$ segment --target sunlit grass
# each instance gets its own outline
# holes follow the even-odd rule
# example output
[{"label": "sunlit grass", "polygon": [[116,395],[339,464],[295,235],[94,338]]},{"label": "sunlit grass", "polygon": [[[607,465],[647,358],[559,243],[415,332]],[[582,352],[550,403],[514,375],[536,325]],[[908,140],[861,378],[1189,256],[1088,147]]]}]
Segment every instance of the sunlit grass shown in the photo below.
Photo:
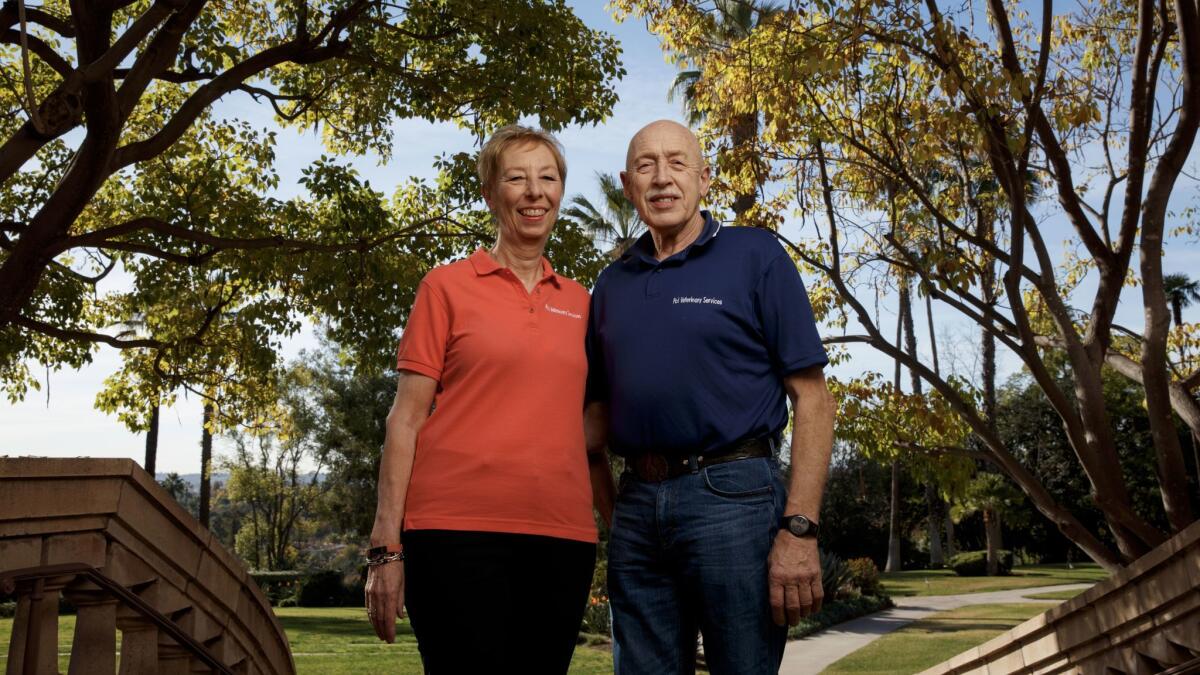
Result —
[{"label": "sunlit grass", "polygon": [[1010,575],[994,577],[960,577],[952,569],[930,570],[915,570],[881,574],[881,581],[886,592],[893,596],[951,595],[1068,584],[1085,583],[1093,584],[1107,578],[1109,574],[1096,564],[1076,564],[1070,569],[1064,564],[1036,565],[1015,567]]},{"label": "sunlit grass", "polygon": [[920,672],[984,642],[1032,617],[1044,612],[1048,607],[1044,604],[998,604],[994,605],[975,605],[936,614],[903,627],[876,640],[865,647],[837,661],[823,672],[831,674],[886,675],[897,675]]}]

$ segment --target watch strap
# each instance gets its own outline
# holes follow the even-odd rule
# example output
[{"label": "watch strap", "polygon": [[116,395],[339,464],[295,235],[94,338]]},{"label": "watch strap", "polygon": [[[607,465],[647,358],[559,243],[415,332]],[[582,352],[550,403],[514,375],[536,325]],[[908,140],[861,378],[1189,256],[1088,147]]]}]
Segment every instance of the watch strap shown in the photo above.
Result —
[{"label": "watch strap", "polygon": [[369,548],[366,552],[366,558],[376,558],[395,553],[403,553],[403,548],[402,544],[390,544]]}]

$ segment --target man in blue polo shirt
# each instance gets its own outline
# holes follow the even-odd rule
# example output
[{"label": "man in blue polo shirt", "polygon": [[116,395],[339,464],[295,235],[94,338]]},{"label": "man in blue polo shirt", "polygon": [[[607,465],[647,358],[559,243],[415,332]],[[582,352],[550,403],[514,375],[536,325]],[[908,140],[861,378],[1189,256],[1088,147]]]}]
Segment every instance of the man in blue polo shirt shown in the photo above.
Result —
[{"label": "man in blue polo shirt", "polygon": [[[815,530],[832,447],[834,406],[821,371],[827,360],[796,265],[769,232],[752,228],[724,228],[699,206],[711,176],[695,136],[683,125],[661,120],[639,130],[630,143],[621,183],[649,230],[600,275],[593,293],[588,336],[590,448],[602,443],[605,419],[609,449],[627,459],[612,523],[608,575],[614,622],[614,659],[617,675],[694,673],[697,630],[703,633],[707,668],[716,675],[778,673],[788,626],[820,608],[822,596]],[[787,422],[789,398],[794,412],[790,485],[783,485],[775,456]],[[608,503],[611,486],[597,486],[597,504]]]}]

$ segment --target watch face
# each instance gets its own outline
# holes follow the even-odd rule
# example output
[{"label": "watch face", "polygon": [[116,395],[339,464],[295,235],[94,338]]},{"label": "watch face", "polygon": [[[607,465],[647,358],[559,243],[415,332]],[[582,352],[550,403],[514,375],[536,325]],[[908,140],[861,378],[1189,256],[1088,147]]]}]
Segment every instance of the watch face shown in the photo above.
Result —
[{"label": "watch face", "polygon": [[794,535],[799,537],[808,534],[811,529],[811,522],[804,516],[797,515],[789,518],[787,526],[789,531]]}]

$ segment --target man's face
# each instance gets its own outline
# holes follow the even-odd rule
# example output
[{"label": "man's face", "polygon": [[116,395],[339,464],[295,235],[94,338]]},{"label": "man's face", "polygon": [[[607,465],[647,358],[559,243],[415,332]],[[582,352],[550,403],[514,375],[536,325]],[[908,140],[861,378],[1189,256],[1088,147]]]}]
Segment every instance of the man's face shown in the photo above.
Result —
[{"label": "man's face", "polygon": [[625,193],[637,210],[643,222],[653,230],[672,230],[682,228],[692,221],[701,219],[699,205],[710,184],[710,169],[701,157],[699,145],[694,135],[683,126],[668,122],[656,122],[640,130],[630,144],[625,171],[620,174]]}]

